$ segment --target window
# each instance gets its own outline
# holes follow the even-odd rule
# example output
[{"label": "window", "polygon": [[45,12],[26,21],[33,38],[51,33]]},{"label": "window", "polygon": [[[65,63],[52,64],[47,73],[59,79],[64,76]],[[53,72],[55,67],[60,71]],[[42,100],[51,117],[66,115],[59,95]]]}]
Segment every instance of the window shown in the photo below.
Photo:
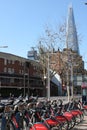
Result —
[{"label": "window", "polygon": [[4,72],[6,73],[7,72],[7,68],[5,66],[4,68]]},{"label": "window", "polygon": [[11,60],[8,60],[8,64],[11,64]]},{"label": "window", "polygon": [[19,72],[20,75],[22,73],[20,69]]},{"label": "window", "polygon": [[7,59],[4,59],[4,65],[7,65]]},{"label": "window", "polygon": [[14,79],[12,77],[10,80],[10,83],[14,83]]},{"label": "window", "polygon": [[12,64],[14,64],[14,61],[12,59]]},{"label": "window", "polygon": [[24,70],[22,70],[22,74],[24,74]]},{"label": "window", "polygon": [[8,73],[11,73],[11,68],[8,68]]},{"label": "window", "polygon": [[12,73],[14,73],[14,68],[11,69]]}]

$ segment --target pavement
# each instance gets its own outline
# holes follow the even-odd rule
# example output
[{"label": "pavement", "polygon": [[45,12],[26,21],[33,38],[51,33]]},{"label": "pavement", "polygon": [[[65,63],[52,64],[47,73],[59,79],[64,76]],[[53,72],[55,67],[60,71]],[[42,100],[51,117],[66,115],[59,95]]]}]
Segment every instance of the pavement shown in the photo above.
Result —
[{"label": "pavement", "polygon": [[72,130],[87,130],[87,116],[84,116],[84,120],[73,128]]}]

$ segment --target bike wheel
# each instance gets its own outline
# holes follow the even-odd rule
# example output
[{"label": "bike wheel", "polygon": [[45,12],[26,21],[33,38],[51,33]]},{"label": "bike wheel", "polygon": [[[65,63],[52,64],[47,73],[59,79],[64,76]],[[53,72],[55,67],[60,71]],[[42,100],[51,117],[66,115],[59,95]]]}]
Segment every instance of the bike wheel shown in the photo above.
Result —
[{"label": "bike wheel", "polygon": [[82,113],[81,116],[81,123],[84,119],[84,113]]},{"label": "bike wheel", "polygon": [[6,130],[15,130],[14,126],[12,122],[7,122],[6,125]]},{"label": "bike wheel", "polygon": [[56,115],[56,119],[60,122],[61,122],[61,124],[62,128],[61,126],[62,130],[68,130],[69,124],[69,122],[65,116],[61,115],[57,116]]},{"label": "bike wheel", "polygon": [[62,127],[61,130],[68,130],[69,126],[67,122],[68,121],[66,121],[62,123]]},{"label": "bike wheel", "polygon": [[87,109],[84,109],[83,111],[85,116],[87,116]]},{"label": "bike wheel", "polygon": [[25,120],[23,120],[23,130],[29,130],[29,128]]},{"label": "bike wheel", "polygon": [[76,120],[74,116],[73,116],[71,120],[69,122],[69,129],[72,129],[76,124]]},{"label": "bike wheel", "polygon": [[81,115],[78,114],[75,118],[76,120],[76,124],[79,124],[81,121]]}]

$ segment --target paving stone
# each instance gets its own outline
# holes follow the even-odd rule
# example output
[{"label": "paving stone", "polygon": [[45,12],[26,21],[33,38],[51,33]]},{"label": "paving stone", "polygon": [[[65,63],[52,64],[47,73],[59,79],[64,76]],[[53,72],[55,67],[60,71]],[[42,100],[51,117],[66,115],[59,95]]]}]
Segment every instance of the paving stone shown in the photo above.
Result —
[{"label": "paving stone", "polygon": [[84,116],[84,120],[73,128],[72,130],[87,130],[87,116]]}]

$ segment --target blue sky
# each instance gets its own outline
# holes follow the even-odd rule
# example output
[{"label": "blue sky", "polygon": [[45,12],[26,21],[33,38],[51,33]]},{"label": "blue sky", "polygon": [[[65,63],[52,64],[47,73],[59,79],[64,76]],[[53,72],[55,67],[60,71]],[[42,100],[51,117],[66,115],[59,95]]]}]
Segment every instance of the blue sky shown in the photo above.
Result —
[{"label": "blue sky", "polygon": [[31,48],[32,47],[36,47],[38,40],[42,34],[44,30],[44,26],[47,24],[55,26],[59,25],[62,21],[63,23],[64,18],[67,18],[68,10],[69,5],[72,4],[73,6],[74,15],[78,33],[81,34],[81,40],[82,40],[79,46],[80,48],[80,52],[81,56],[83,56],[84,61],[87,62],[87,5],[84,4],[87,0],[0,0],[0,46],[6,45],[9,47],[7,48],[0,48],[0,51],[5,52],[11,53],[19,56],[26,57],[27,57],[27,50],[28,52]]}]

